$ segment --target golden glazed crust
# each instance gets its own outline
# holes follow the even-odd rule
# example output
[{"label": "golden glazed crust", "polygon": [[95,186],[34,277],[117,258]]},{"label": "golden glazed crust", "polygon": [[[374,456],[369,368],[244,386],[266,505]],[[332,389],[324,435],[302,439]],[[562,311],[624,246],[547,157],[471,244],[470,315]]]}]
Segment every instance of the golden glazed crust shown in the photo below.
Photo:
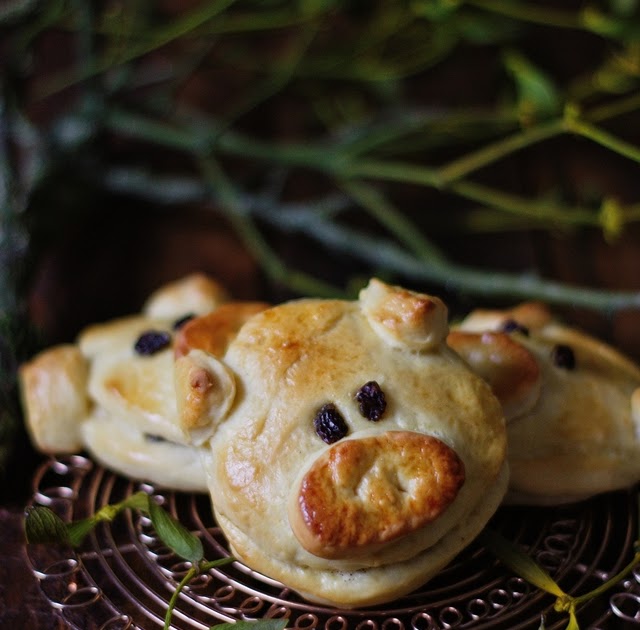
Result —
[{"label": "golden glazed crust", "polygon": [[220,306],[211,312],[191,320],[181,327],[176,336],[175,345],[175,353],[177,358],[183,356],[193,349],[199,349],[220,359],[224,354],[229,344],[233,340],[244,323],[254,315],[270,307],[266,302],[230,302]]},{"label": "golden glazed crust", "polygon": [[171,320],[188,315],[200,315],[210,312],[229,300],[228,294],[225,288],[213,278],[201,273],[195,273],[165,284],[151,294],[145,303],[142,310],[144,315],[153,319]]},{"label": "golden glazed crust", "polygon": [[537,401],[540,395],[541,381],[541,372],[537,359],[533,353],[507,333],[489,331],[480,333],[452,329],[447,338],[447,342],[470,366],[478,374],[490,384],[494,393],[500,401],[507,419],[512,419],[521,415],[530,409]]},{"label": "golden glazed crust", "polygon": [[[201,274],[193,274],[158,289],[146,302],[142,313],[88,326],[80,332],[76,343],[50,348],[20,367],[21,391],[26,423],[35,447],[46,452],[77,452],[85,448],[100,462],[122,474],[178,489],[207,491],[199,453],[183,430],[180,420],[184,415],[196,423],[205,405],[209,413],[207,422],[216,418],[209,410],[215,397],[212,393],[203,392],[199,400],[193,395],[178,407],[173,344],[175,322],[188,315],[201,315],[219,306],[227,299],[226,292],[217,282]],[[169,345],[149,355],[141,355],[133,349],[139,337],[148,331],[163,332],[171,338]],[[233,381],[225,380],[226,372],[215,363],[205,359],[197,367],[218,384],[217,394],[223,389],[225,401],[235,393]],[[190,359],[192,366],[200,360],[197,355]]]},{"label": "golden glazed crust", "polygon": [[186,443],[186,439],[179,427],[173,372],[173,352],[170,345],[148,356],[141,355],[135,351],[134,346],[139,336],[150,330],[171,334],[171,326],[166,322],[139,316],[92,326],[80,334],[79,347],[91,357],[89,376],[87,387],[89,396],[94,405],[105,410],[108,414],[134,426],[144,433],[181,443]]},{"label": "golden glazed crust", "polygon": [[82,440],[79,427],[89,410],[89,401],[87,395],[88,363],[75,345],[68,344],[45,350],[19,367],[20,389],[27,430],[36,448],[47,453],[63,453],[76,452],[82,448]]},{"label": "golden glazed crust", "polygon": [[[491,390],[446,344],[447,309],[439,299],[372,280],[356,301],[301,299],[268,309],[263,303],[220,303],[227,298],[213,285],[194,278],[159,290],[140,314],[87,328],[67,351],[70,359],[51,360],[52,371],[70,384],[72,395],[55,398],[59,388],[37,390],[36,383],[49,379],[48,359],[23,369],[25,401],[36,400],[36,412],[29,411],[34,434],[41,436],[57,424],[45,411],[50,400],[79,438],[69,448],[85,447],[95,459],[123,474],[179,489],[200,490],[206,480],[217,519],[235,555],[254,569],[286,584],[311,599],[350,607],[381,603],[410,591],[432,576],[476,536],[502,501],[507,484],[506,433],[501,407]],[[168,335],[172,342],[143,355],[133,349],[137,339],[150,330]],[[337,426],[326,428],[317,410],[330,408]],[[197,317],[176,332],[174,323],[193,312]],[[338,529],[334,523],[341,512],[349,516]],[[363,394],[375,398],[363,405]]]},{"label": "golden glazed crust", "polygon": [[[223,361],[235,376],[237,391],[233,406],[210,439],[211,449],[206,465],[215,514],[235,553],[253,567],[316,600],[352,606],[386,601],[426,579],[468,543],[471,532],[477,533],[500,502],[506,481],[506,433],[500,405],[485,382],[478,378],[446,344],[446,310],[440,301],[375,282],[362,292],[359,301],[301,299],[265,310],[248,320],[230,344]],[[311,498],[303,480],[332,447],[324,442],[313,427],[317,410],[331,402],[345,421],[346,433],[336,452],[351,448],[361,452],[360,444],[378,445],[380,456],[373,465],[400,463],[397,455],[383,453],[383,445],[394,451],[392,434],[430,436],[426,441],[439,440],[450,457],[441,462],[461,461],[466,480],[454,491],[461,479],[451,471],[447,490],[431,489],[439,508],[405,513],[395,535],[375,534],[371,525],[364,546],[317,540],[318,519],[313,521],[311,549],[339,557],[324,558],[304,548],[306,524],[300,529],[300,515],[290,518],[291,505],[300,505],[299,496]],[[380,420],[374,423],[361,414],[355,397],[361,386],[375,380],[386,396],[386,408]],[[423,318],[403,315],[424,304],[436,305],[422,308]],[[398,299],[400,314],[392,318],[387,306]],[[327,508],[327,515],[341,509],[336,502]],[[465,535],[454,533],[463,521]],[[399,327],[382,323],[404,321]],[[376,479],[373,472],[365,474],[364,479]],[[372,567],[381,567],[372,580]],[[417,471],[417,464],[406,469]]]},{"label": "golden glazed crust", "polygon": [[446,306],[439,298],[410,291],[400,287],[393,287],[373,278],[361,296],[362,311],[368,319],[370,324],[388,343],[402,347],[410,347],[417,350],[422,350],[437,347],[448,330],[447,311]]},{"label": "golden glazed crust", "polygon": [[375,550],[384,544],[418,530],[438,518],[455,498],[464,481],[464,465],[455,452],[443,442],[432,436],[403,431],[391,431],[357,440],[342,440],[319,457],[303,477],[300,490],[290,508],[289,517],[295,535],[308,552],[327,558],[338,558],[356,556]]},{"label": "golden glazed crust", "polygon": [[[504,311],[485,311],[471,313],[455,332],[470,335],[466,349],[454,336],[452,346],[467,358],[474,352],[472,339],[481,346],[482,330],[500,331],[508,320],[514,320],[528,328],[528,334],[517,332],[510,334],[513,343],[522,347],[520,353],[493,345],[494,360],[513,364],[512,375],[522,374],[521,387],[526,390],[529,356],[535,357],[540,373],[539,395],[532,407],[511,409],[505,404],[508,423],[509,457],[511,476],[508,502],[550,504],[579,500],[595,494],[629,486],[640,480],[640,418],[634,414],[633,400],[640,385],[640,368],[612,347],[579,330],[558,323],[541,304],[523,305]],[[494,387],[499,386],[501,375],[470,359],[469,364]],[[571,359],[568,364],[554,359],[558,346],[568,347]]]},{"label": "golden glazed crust", "polygon": [[352,570],[335,565],[323,569],[298,563],[288,562],[273,555],[266,555],[246,533],[237,527],[223,515],[218,514],[218,521],[230,541],[232,554],[250,566],[260,566],[263,573],[277,578],[296,590],[307,599],[320,604],[350,608],[380,605],[405,595],[420,587],[433,578],[465,547],[473,541],[493,515],[506,491],[509,473],[505,462],[493,486],[489,488],[467,517],[458,521],[436,544],[422,551],[418,551],[410,558],[378,565],[374,563],[364,571]]},{"label": "golden glazed crust", "polygon": [[224,364],[213,356],[201,350],[194,349],[184,356],[180,356],[175,360],[173,372],[177,404],[177,424],[189,442],[200,445],[213,434],[218,424],[226,415],[236,396],[236,385],[234,376]]}]

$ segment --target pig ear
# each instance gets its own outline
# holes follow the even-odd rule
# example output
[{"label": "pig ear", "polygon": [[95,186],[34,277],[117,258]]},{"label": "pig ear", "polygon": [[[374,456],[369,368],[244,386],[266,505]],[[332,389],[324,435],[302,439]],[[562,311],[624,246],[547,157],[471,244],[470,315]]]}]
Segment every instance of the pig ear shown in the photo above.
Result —
[{"label": "pig ear", "polygon": [[459,327],[463,330],[472,332],[501,331],[506,323],[516,324],[527,330],[539,330],[553,322],[552,314],[548,306],[540,302],[531,301],[522,303],[510,309],[499,310],[495,309],[477,309],[468,314]]},{"label": "pig ear", "polygon": [[236,396],[236,381],[231,369],[214,356],[200,349],[193,349],[186,354],[175,359],[174,372],[178,417],[180,426],[193,444],[200,445],[211,437],[227,415]]},{"label": "pig ear", "polygon": [[200,315],[212,311],[221,304],[227,302],[229,298],[225,288],[215,280],[201,273],[195,273],[178,280],[163,285],[150,295],[143,307],[143,314],[148,317],[160,319],[176,319],[189,314]]},{"label": "pig ear", "polygon": [[447,341],[449,346],[464,359],[473,371],[489,384],[493,392],[500,402],[507,422],[530,411],[539,399],[541,393],[542,377],[538,361],[533,353],[507,333],[489,331],[480,333],[458,330],[453,330],[448,336]]},{"label": "pig ear", "polygon": [[395,347],[404,347],[414,350],[433,350],[443,343],[448,332],[447,309],[445,305],[439,298],[414,292],[398,287],[388,285],[375,278],[360,292],[359,299],[362,310],[373,329],[384,341]]}]

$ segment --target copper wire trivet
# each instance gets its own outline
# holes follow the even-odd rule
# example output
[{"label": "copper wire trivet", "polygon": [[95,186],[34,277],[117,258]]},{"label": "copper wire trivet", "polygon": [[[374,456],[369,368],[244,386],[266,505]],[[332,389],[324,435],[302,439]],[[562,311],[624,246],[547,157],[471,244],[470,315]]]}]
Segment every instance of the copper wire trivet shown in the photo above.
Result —
[{"label": "copper wire trivet", "polygon": [[[180,598],[173,616],[173,629],[205,629],[224,621],[287,617],[289,627],[304,630],[425,630],[458,628],[539,629],[542,614],[548,629],[566,628],[567,617],[553,611],[554,598],[538,591],[503,567],[477,542],[462,552],[439,576],[414,593],[385,606],[366,610],[343,610],[309,604],[290,590],[236,562],[199,577]],[[147,518],[137,512],[126,511],[110,524],[101,523],[79,549],[34,545],[27,547],[28,557],[46,598],[70,627],[80,630],[117,630],[162,628],[169,599],[189,566],[159,542]],[[500,508],[490,525],[519,545],[547,569],[566,592],[579,595],[599,585],[631,560],[638,535],[636,491],[611,493],[576,505],[553,508]],[[114,475],[81,455],[48,460],[35,472],[32,504],[49,506],[66,521],[87,517],[105,505],[117,502],[142,489],[162,499],[165,508],[202,539],[207,561],[228,555],[225,540],[215,522],[207,496],[167,492]],[[640,627],[640,567],[614,589],[578,609],[580,627],[595,630]]]}]

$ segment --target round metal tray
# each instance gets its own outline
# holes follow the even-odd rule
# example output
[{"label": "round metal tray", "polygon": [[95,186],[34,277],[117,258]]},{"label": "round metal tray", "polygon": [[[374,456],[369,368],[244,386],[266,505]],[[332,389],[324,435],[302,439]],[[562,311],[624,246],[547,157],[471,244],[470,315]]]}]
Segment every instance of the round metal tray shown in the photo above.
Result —
[{"label": "round metal tray", "polygon": [[[542,617],[548,629],[566,628],[567,616],[553,611],[554,599],[514,575],[477,542],[465,549],[439,576],[415,592],[388,605],[366,610],[343,610],[310,604],[285,587],[236,561],[200,576],[180,595],[173,615],[172,628],[205,630],[221,622],[267,618],[287,618],[289,627],[304,630],[423,630],[461,628],[486,629],[539,629]],[[148,517],[128,509],[110,523],[101,523],[78,549],[46,545],[28,545],[27,552],[31,566],[52,606],[71,628],[110,630],[162,628],[169,601],[189,566],[158,541]],[[579,504],[552,508],[500,508],[490,525],[517,544],[549,572],[567,593],[579,595],[599,586],[632,559],[638,534],[638,504],[636,491],[610,493]],[[111,473],[81,455],[48,460],[35,472],[32,504],[49,506],[66,521],[83,518],[142,489],[160,499],[166,509],[202,539],[207,561],[229,556],[224,537],[214,521],[208,496],[160,491],[147,484],[136,483]],[[640,567],[613,589],[577,609],[581,627],[595,630],[640,627]]]}]

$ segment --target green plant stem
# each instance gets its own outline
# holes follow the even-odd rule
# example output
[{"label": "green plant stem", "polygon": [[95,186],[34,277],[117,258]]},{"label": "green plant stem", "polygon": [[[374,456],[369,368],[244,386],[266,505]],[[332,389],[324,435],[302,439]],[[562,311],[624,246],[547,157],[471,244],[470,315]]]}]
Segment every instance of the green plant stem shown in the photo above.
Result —
[{"label": "green plant stem", "polygon": [[[210,21],[199,26],[199,30],[203,35],[214,36],[233,34],[237,35],[263,31],[271,31],[300,26],[311,20],[316,16],[313,12],[302,13],[293,7],[287,7],[280,10],[271,8],[266,12],[247,12],[236,14],[221,13],[216,20]],[[108,24],[98,29],[99,34],[112,37],[121,35],[118,25],[112,27]],[[147,38],[149,33],[140,34]]]},{"label": "green plant stem", "polygon": [[584,120],[574,119],[569,119],[566,125],[568,130],[581,136],[589,139],[606,148],[620,155],[628,158],[636,162],[640,163],[640,147],[631,144],[620,139],[590,123]]},{"label": "green plant stem", "polygon": [[200,572],[198,565],[192,565],[178,585],[176,589],[174,589],[168,604],[168,606],[164,622],[163,630],[169,630],[174,610],[181,593],[191,580],[195,578]]},{"label": "green plant stem", "polygon": [[[598,217],[590,208],[560,206],[550,206],[548,202],[528,199],[460,178],[464,174],[488,164],[508,154],[508,146],[525,146],[544,136],[549,137],[566,128],[565,118],[548,124],[540,133],[527,132],[514,136],[503,142],[496,143],[476,154],[472,154],[440,169],[405,162],[364,159],[351,159],[337,151],[311,144],[301,145],[277,145],[261,142],[230,132],[215,136],[215,147],[211,147],[212,137],[200,129],[198,134],[116,111],[110,114],[106,122],[111,129],[172,147],[198,153],[207,153],[211,150],[262,160],[286,166],[313,168],[340,179],[369,179],[407,183],[448,190],[466,199],[521,216],[547,221],[552,220],[559,224],[599,226]],[[640,155],[633,154],[635,149],[626,143],[614,143],[615,139],[603,132],[597,133],[592,125],[584,125],[573,118],[573,129],[587,133],[592,140],[606,142],[609,148],[624,150],[626,156],[640,159]]]},{"label": "green plant stem", "polygon": [[363,160],[348,165],[341,170],[342,177],[359,178],[417,184],[450,191],[467,199],[516,215],[556,221],[560,224],[579,225],[598,225],[597,217],[590,209],[577,207],[551,206],[545,201],[531,200],[466,180],[460,180],[449,183],[442,181],[438,170],[403,162]]},{"label": "green plant stem", "polygon": [[431,264],[445,264],[446,258],[442,252],[430,241],[422,235],[421,231],[403,214],[396,209],[389,201],[372,186],[353,180],[342,182],[341,186],[348,195],[352,198],[392,234],[394,235],[419,258]]},{"label": "green plant stem", "polygon": [[620,98],[612,102],[597,106],[589,110],[588,114],[582,116],[592,123],[602,122],[631,112],[636,111],[640,108],[640,92],[636,92]]},{"label": "green plant stem", "polygon": [[[606,313],[640,308],[640,292],[626,291],[610,291],[579,287],[551,281],[529,274],[508,273],[468,268],[434,256],[430,258],[428,248],[421,249],[416,240],[410,248],[422,252],[420,257],[384,238],[375,238],[335,223],[330,215],[321,212],[312,204],[288,208],[286,204],[275,202],[271,205],[248,195],[239,195],[225,175],[223,180],[207,175],[210,186],[209,192],[196,182],[176,181],[175,185],[183,192],[176,198],[171,190],[167,192],[173,202],[211,202],[214,208],[225,213],[240,232],[247,246],[265,266],[268,275],[307,295],[337,296],[338,290],[287,267],[270,248],[251,220],[252,216],[285,231],[302,233],[319,242],[322,246],[342,252],[367,264],[375,270],[380,269],[422,282],[432,283],[472,295],[513,299],[538,299],[554,304],[575,306]],[[120,172],[108,177],[106,184],[117,192],[145,196],[166,188],[162,181],[139,172],[131,174]],[[223,186],[228,186],[229,194],[224,198],[220,197]],[[154,201],[161,202],[162,198],[151,196]]]},{"label": "green plant stem", "polygon": [[591,112],[586,112],[580,116],[568,114],[561,118],[539,123],[531,127],[484,146],[479,150],[467,154],[439,168],[438,176],[444,184],[458,180],[472,172],[484,167],[532,145],[568,132],[579,135],[634,161],[640,162],[640,149],[615,137],[595,125],[594,121],[603,121],[609,118],[620,115],[640,106],[640,96],[635,94],[633,98],[624,98],[606,108],[599,108]]},{"label": "green plant stem", "polygon": [[524,22],[528,22],[553,27],[567,29],[581,29],[584,21],[577,17],[575,11],[564,11],[546,7],[537,7],[534,2],[521,2],[514,0],[464,0],[466,4],[475,6],[480,9]]},{"label": "green plant stem", "polygon": [[622,580],[637,566],[640,561],[640,552],[636,552],[632,560],[621,570],[615,575],[593,590],[585,594],[573,598],[576,605],[578,605],[591,600],[607,592],[618,583]]},{"label": "green plant stem", "polygon": [[[598,214],[587,208],[552,205],[545,201],[530,200],[464,179],[444,182],[438,169],[403,162],[359,159],[351,160],[323,146],[307,145],[278,145],[260,142],[229,131],[214,138],[199,126],[197,133],[132,116],[122,111],[114,111],[109,116],[106,123],[114,130],[205,157],[217,153],[248,157],[287,167],[307,167],[326,173],[342,183],[368,179],[416,184],[448,190],[469,200],[510,213],[560,225],[599,225]],[[552,303],[561,303],[603,311],[640,308],[640,294],[635,292],[610,292],[569,286],[526,275],[485,272],[458,266],[434,257],[419,259],[385,242],[378,242],[342,228],[340,234],[319,217],[310,217],[315,239],[322,233],[326,243],[330,243],[381,268],[385,268],[418,280],[434,282],[478,295],[493,296],[508,296],[515,299],[537,298]],[[309,278],[294,276],[270,250],[246,215],[242,216],[238,210],[238,195],[235,191],[224,204],[236,223],[237,227],[265,263],[270,275],[302,287],[310,288]],[[487,161],[503,151],[499,146],[496,152],[484,157]],[[357,182],[352,191],[358,190],[362,201],[362,189]],[[482,162],[476,158],[472,165],[475,169]],[[366,203],[371,211],[373,196]],[[225,190],[217,182],[216,191]],[[278,222],[274,215],[266,219]],[[229,180],[225,178],[227,191],[230,186]],[[559,127],[551,127],[547,132],[555,131]],[[326,290],[316,285],[315,290]]]},{"label": "green plant stem", "polygon": [[535,126],[485,146],[481,149],[467,154],[460,158],[453,161],[438,169],[439,177],[443,183],[450,183],[460,179],[470,173],[497,161],[522,149],[558,135],[566,129],[563,119],[556,119],[548,122],[541,123]]},{"label": "green plant stem", "polygon": [[[604,312],[640,308],[640,292],[625,291],[617,292],[584,288],[546,280],[530,274],[517,274],[503,273],[492,270],[476,270],[444,260],[419,258],[385,239],[369,237],[342,226],[338,229],[324,218],[310,212],[303,221],[301,217],[298,225],[304,225],[305,233],[322,243],[364,261],[374,268],[384,269],[418,281],[432,283],[476,295],[517,299],[539,299],[552,304],[564,304]],[[283,213],[281,208],[269,212],[263,211],[259,217],[282,228]]]},{"label": "green plant stem", "polygon": [[222,124],[219,133],[224,133],[224,131],[232,127],[232,124],[244,114],[248,113],[260,104],[284,89],[294,76],[295,70],[317,34],[317,25],[311,23],[307,28],[302,28],[285,60],[279,67],[279,71],[269,76],[264,82],[257,86],[241,105],[233,110],[232,114],[226,117]]},{"label": "green plant stem", "polygon": [[192,565],[174,590],[168,604],[167,610],[165,616],[163,630],[167,630],[170,628],[173,615],[177,602],[181,594],[184,590],[195,577],[212,569],[234,561],[234,557],[229,557],[212,561],[203,560],[196,564]]},{"label": "green plant stem", "polygon": [[282,283],[303,295],[314,295],[326,297],[339,297],[340,291],[335,287],[304,273],[287,266],[268,245],[261,233],[255,226],[246,203],[215,160],[211,158],[202,158],[199,163],[206,182],[217,192],[216,203],[225,213],[237,233],[250,251],[257,257],[268,276],[274,280]]},{"label": "green plant stem", "polygon": [[45,79],[34,88],[35,100],[45,98],[92,77],[97,76],[117,66],[125,64],[150,53],[193,32],[209,21],[216,17],[237,1],[235,0],[213,0],[199,4],[193,11],[177,19],[164,28],[158,28],[156,32],[148,36],[148,41],[123,52],[119,59],[113,59],[97,60],[88,65],[83,63],[71,77],[67,73],[57,74]]}]

